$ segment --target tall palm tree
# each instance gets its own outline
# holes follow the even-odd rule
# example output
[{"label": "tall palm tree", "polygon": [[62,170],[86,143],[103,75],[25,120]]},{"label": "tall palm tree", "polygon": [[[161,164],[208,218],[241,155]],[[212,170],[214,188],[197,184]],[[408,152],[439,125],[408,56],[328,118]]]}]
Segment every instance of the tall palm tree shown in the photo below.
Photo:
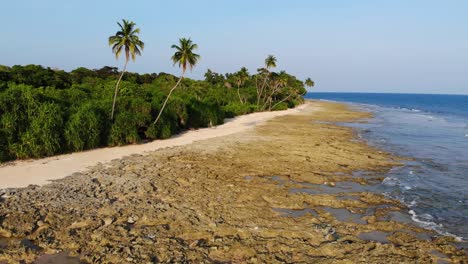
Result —
[{"label": "tall palm tree", "polygon": [[309,87],[313,87],[315,85],[314,81],[311,80],[311,78],[307,78],[305,81],[305,85]]},{"label": "tall palm tree", "polygon": [[267,69],[275,68],[276,66],[277,59],[276,58],[274,55],[268,55],[266,59],[265,60],[265,65]]},{"label": "tall palm tree", "polygon": [[116,33],[116,34],[108,38],[109,44],[112,48],[112,51],[118,59],[122,51],[126,52],[125,53],[125,63],[121,74],[117,82],[113,99],[112,111],[111,115],[111,119],[113,119],[114,115],[116,100],[118,92],[119,85],[124,74],[126,70],[127,65],[130,58],[135,61],[137,55],[141,55],[141,52],[144,48],[144,43],[139,39],[138,34],[140,33],[140,29],[135,27],[137,25],[132,21],[122,19],[123,24],[116,22],[120,28]]},{"label": "tall palm tree", "polygon": [[244,85],[245,82],[249,79],[249,75],[248,71],[246,67],[242,67],[235,75],[235,79],[237,87],[237,94],[238,92],[239,99],[242,104],[244,103],[241,97],[240,92],[240,86]]},{"label": "tall palm tree", "polygon": [[257,105],[259,105],[261,96],[262,96],[269,77],[270,72],[269,70],[276,67],[277,58],[273,55],[268,55],[266,59],[265,60],[265,68],[262,68],[265,75],[263,84],[259,91],[257,91]]},{"label": "tall palm tree", "polygon": [[179,41],[179,46],[173,45],[170,47],[177,50],[176,51],[171,59],[174,65],[178,64],[178,66],[182,68],[182,73],[178,81],[174,87],[170,91],[158,115],[153,124],[156,124],[160,117],[172,93],[178,86],[184,77],[184,75],[188,67],[192,70],[197,63],[201,56],[195,53],[194,54],[194,50],[198,49],[198,44],[193,43],[191,39],[181,38]]}]

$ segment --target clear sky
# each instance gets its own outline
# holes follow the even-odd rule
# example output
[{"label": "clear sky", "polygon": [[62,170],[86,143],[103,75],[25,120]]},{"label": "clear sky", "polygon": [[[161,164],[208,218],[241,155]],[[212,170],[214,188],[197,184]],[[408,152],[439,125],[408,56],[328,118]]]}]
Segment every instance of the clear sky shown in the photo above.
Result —
[{"label": "clear sky", "polygon": [[116,61],[107,42],[107,37],[115,33],[117,29],[116,22],[123,18],[133,20],[141,29],[141,39],[146,43],[143,56],[129,66],[129,70],[139,72],[166,72],[178,74],[179,70],[171,65],[170,58],[173,52],[169,47],[181,37],[190,37],[200,46],[198,53],[203,57],[199,65],[188,77],[202,78],[207,68],[223,73],[235,71],[245,65],[252,73],[262,66],[265,57],[269,54],[275,54],[278,60],[278,70],[284,69],[302,79],[309,77],[316,81],[315,91],[450,93],[468,94],[468,0],[217,0],[140,0],[136,1],[106,0],[2,0],[0,20],[1,27],[0,52],[1,64],[12,66],[16,64],[38,64],[70,70],[80,66],[99,68],[105,65],[122,66],[123,60]]}]

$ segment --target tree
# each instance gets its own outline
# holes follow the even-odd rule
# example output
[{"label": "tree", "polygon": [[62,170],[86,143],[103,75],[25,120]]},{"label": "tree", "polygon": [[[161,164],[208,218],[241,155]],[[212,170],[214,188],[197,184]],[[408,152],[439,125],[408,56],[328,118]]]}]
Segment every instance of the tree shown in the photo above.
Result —
[{"label": "tree", "polygon": [[262,97],[264,91],[267,84],[268,79],[270,74],[270,71],[269,70],[276,67],[277,58],[273,55],[268,55],[266,59],[265,60],[265,68],[258,69],[261,74],[266,76],[264,76],[264,81],[262,86],[259,90],[257,87],[257,104],[259,107],[260,102],[260,98]]},{"label": "tree", "polygon": [[286,87],[288,84],[289,78],[288,74],[284,71],[281,71],[279,74],[273,73],[271,79],[272,77],[272,84],[271,86],[269,95],[267,97],[267,91],[265,91],[265,102],[261,110],[265,110],[269,105],[269,110],[273,109],[272,108],[273,97],[277,95],[277,93],[279,93],[281,88]]},{"label": "tree", "polygon": [[315,85],[314,81],[311,80],[311,78],[307,78],[305,81],[305,85],[309,87],[313,87]]},{"label": "tree", "polygon": [[274,55],[268,55],[266,59],[265,60],[265,65],[267,69],[275,68],[276,66],[277,59],[276,58]]},{"label": "tree", "polygon": [[140,28],[135,28],[136,24],[132,21],[122,19],[123,24],[116,22],[121,29],[114,35],[109,37],[108,41],[110,46],[112,46],[112,50],[117,60],[124,49],[125,55],[125,62],[124,67],[115,87],[115,91],[114,95],[112,108],[111,119],[113,119],[114,115],[116,100],[118,92],[119,85],[124,74],[130,57],[135,61],[137,55],[141,55],[141,52],[144,48],[144,43],[139,39],[138,35],[140,32]]},{"label": "tree", "polygon": [[181,38],[179,41],[179,46],[173,45],[170,47],[177,50],[176,51],[171,59],[174,65],[178,64],[178,66],[182,68],[182,73],[178,81],[175,85],[170,91],[160,110],[158,115],[153,124],[156,124],[160,117],[172,93],[178,86],[184,77],[184,75],[188,67],[192,70],[197,63],[201,56],[195,53],[194,54],[194,50],[198,49],[198,44],[193,43],[191,39]]},{"label": "tree", "polygon": [[241,97],[240,92],[240,86],[244,85],[245,82],[250,79],[249,74],[247,68],[243,67],[238,71],[238,72],[234,74],[234,78],[237,86],[237,91],[239,98],[240,102],[243,104],[244,102]]}]

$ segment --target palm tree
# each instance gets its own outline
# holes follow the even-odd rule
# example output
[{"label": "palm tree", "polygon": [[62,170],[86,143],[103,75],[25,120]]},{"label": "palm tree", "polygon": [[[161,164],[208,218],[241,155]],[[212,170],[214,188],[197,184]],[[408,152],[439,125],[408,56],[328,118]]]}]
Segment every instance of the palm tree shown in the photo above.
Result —
[{"label": "palm tree", "polygon": [[139,39],[138,35],[140,32],[140,28],[135,28],[136,24],[132,21],[122,19],[123,24],[116,22],[120,28],[120,30],[116,32],[116,34],[108,38],[109,44],[112,48],[112,50],[117,60],[124,49],[125,55],[125,62],[124,67],[115,87],[115,91],[114,95],[112,108],[111,119],[113,119],[114,115],[116,100],[118,92],[119,85],[124,74],[130,57],[135,61],[137,55],[141,55],[141,52],[144,48],[144,43]]},{"label": "palm tree", "polygon": [[263,68],[261,69],[263,73],[265,73],[264,81],[262,86],[258,92],[257,90],[257,105],[259,105],[261,96],[262,96],[269,76],[270,72],[269,70],[276,67],[277,58],[273,55],[268,55],[266,59],[265,60],[265,67],[267,68]]},{"label": "palm tree", "polygon": [[241,97],[240,92],[240,86],[241,86],[249,79],[249,75],[248,71],[246,67],[242,67],[235,75],[235,79],[237,87],[237,91],[239,98],[239,99],[242,104],[244,103]]},{"label": "palm tree", "polygon": [[273,97],[280,91],[280,89],[287,86],[289,79],[289,77],[285,71],[282,71],[278,74],[274,73],[271,75],[273,80],[273,87],[268,97],[266,97],[266,100],[262,108],[262,110],[263,110],[267,109],[266,108],[268,104],[271,111],[271,105],[273,101]]},{"label": "palm tree", "polygon": [[311,80],[311,78],[307,78],[305,81],[305,85],[309,87],[313,87],[315,85],[314,81]]},{"label": "palm tree", "polygon": [[191,39],[181,38],[179,41],[179,46],[173,45],[170,47],[177,50],[176,51],[171,59],[174,65],[178,63],[178,66],[182,68],[182,73],[178,81],[174,87],[170,90],[169,94],[164,102],[162,107],[158,115],[153,124],[156,124],[160,117],[172,93],[177,87],[180,83],[184,77],[184,75],[188,67],[192,70],[197,63],[201,56],[193,52],[195,50],[198,48],[198,45],[193,43]]},{"label": "palm tree", "polygon": [[275,68],[276,66],[277,59],[276,58],[274,55],[268,55],[266,59],[265,60],[265,65],[267,69]]}]

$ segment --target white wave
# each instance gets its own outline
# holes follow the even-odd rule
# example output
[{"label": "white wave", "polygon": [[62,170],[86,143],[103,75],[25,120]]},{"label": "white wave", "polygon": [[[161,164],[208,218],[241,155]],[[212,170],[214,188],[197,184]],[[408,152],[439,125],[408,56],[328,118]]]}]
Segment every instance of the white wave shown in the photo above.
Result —
[{"label": "white wave", "polygon": [[431,221],[429,220],[434,220],[432,216],[428,214],[424,214],[420,216],[417,215],[413,210],[409,210],[408,212],[411,216],[412,220],[417,223],[424,228],[430,229],[435,231],[441,235],[454,237],[458,242],[464,242],[464,238],[459,236],[457,236],[446,231],[441,229],[443,226],[442,224],[438,224]]},{"label": "white wave", "polygon": [[386,177],[382,182],[382,184],[389,186],[395,186],[399,185],[400,181],[396,178],[390,177]]}]

